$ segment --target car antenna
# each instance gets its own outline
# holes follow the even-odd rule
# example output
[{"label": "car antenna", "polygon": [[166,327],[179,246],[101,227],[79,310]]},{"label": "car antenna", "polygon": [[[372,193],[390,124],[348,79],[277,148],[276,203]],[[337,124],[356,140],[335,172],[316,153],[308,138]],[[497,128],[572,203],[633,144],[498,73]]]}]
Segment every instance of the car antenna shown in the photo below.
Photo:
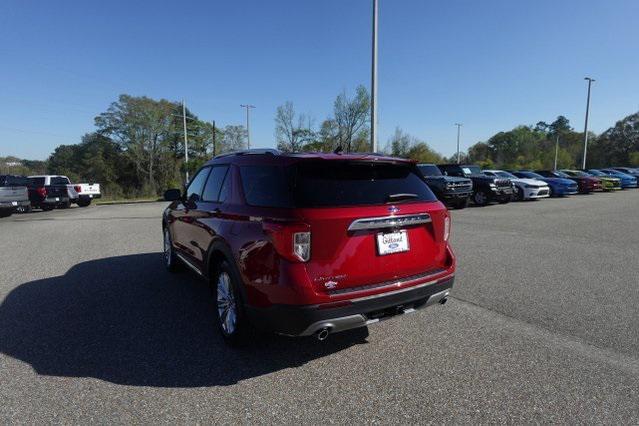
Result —
[{"label": "car antenna", "polygon": [[337,146],[333,152],[335,154],[341,154],[343,152],[343,148],[340,144],[339,146]]}]

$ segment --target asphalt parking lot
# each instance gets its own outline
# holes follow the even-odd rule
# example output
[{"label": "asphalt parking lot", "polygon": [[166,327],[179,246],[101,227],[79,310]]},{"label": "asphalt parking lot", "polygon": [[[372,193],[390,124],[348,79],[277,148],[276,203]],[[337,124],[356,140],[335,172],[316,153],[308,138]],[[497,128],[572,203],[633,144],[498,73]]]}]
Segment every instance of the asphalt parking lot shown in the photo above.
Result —
[{"label": "asphalt parking lot", "polygon": [[133,423],[324,423],[401,422],[422,423],[565,422],[638,423],[639,417],[639,190],[501,205],[453,211],[453,244],[460,264],[451,302],[376,325],[368,329],[333,335],[325,342],[262,336],[242,351],[225,347],[213,328],[213,309],[206,286],[188,271],[174,276],[164,271],[161,261],[160,216],[164,203],[106,206],[19,215],[0,220],[1,245],[0,290],[0,423],[68,422]]}]

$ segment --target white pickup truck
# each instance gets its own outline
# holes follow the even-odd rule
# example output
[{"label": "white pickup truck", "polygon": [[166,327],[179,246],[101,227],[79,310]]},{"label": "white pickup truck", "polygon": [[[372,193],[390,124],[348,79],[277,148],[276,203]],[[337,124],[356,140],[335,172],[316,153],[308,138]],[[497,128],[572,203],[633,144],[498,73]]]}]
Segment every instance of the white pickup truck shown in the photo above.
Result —
[{"label": "white pickup truck", "polygon": [[81,207],[86,207],[90,205],[93,199],[101,198],[100,185],[97,183],[80,183],[72,184],[68,177],[59,175],[44,175],[40,176],[31,176],[28,178],[44,178],[45,185],[62,185],[66,186],[68,197],[68,202],[63,207],[68,207],[73,203],[74,203]]}]

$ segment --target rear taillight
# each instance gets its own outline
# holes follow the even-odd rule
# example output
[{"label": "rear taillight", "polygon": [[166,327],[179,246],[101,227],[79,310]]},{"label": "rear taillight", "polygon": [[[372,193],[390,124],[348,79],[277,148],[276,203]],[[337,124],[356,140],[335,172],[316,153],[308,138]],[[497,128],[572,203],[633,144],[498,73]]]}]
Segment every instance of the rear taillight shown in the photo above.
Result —
[{"label": "rear taillight", "polygon": [[444,221],[444,232],[443,237],[444,241],[448,241],[450,234],[451,221],[449,216],[445,216]]},{"label": "rear taillight", "polygon": [[311,234],[309,225],[301,223],[286,223],[264,222],[262,227],[270,238],[277,252],[284,258],[293,262],[305,262],[310,259],[311,247]]},{"label": "rear taillight", "polygon": [[74,186],[74,190],[78,193],[81,193],[82,188],[80,187],[82,186],[76,185],[78,186]]},{"label": "rear taillight", "polygon": [[47,192],[46,188],[42,187],[38,187],[40,188],[36,188],[35,192],[41,196],[46,198],[47,194]]}]

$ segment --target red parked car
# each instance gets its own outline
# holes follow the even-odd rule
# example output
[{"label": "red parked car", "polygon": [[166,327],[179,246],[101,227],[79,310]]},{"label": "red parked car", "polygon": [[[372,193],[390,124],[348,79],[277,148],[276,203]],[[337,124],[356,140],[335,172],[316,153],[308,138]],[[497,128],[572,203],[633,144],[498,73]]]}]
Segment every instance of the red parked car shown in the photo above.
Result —
[{"label": "red parked car", "polygon": [[184,192],[175,189],[165,192],[165,198],[171,203],[163,213],[164,259],[170,271],[184,263],[210,283],[217,307],[216,321],[223,336],[230,342],[241,340],[251,326],[290,336],[317,336],[321,341],[332,333],[363,326],[437,303],[444,303],[454,282],[455,258],[448,241],[450,230],[450,214],[428,188],[414,162],[380,155],[354,154],[347,155],[314,153],[286,154],[273,150],[250,150],[215,157],[197,172]]}]

